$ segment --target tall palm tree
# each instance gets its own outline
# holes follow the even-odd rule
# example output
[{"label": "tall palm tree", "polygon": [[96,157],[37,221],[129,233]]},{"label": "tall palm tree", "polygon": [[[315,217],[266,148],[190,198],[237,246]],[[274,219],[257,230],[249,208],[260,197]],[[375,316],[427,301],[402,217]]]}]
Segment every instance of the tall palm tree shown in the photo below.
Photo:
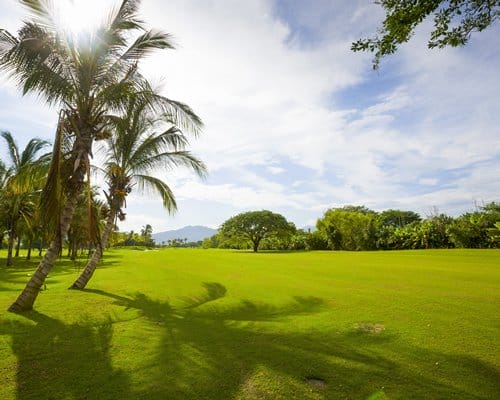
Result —
[{"label": "tall palm tree", "polygon": [[[7,170],[8,170],[4,162],[0,158],[0,188],[4,188],[5,187],[5,183],[7,179]],[[1,218],[1,215],[2,209],[0,204],[0,250],[3,246],[3,242],[5,235],[5,227]],[[0,201],[2,192],[0,190]]]},{"label": "tall palm tree", "polygon": [[[78,254],[78,250],[86,248],[90,249],[92,245],[92,235],[89,233],[93,230],[100,230],[100,225],[101,221],[100,214],[101,208],[105,205],[103,201],[98,198],[98,187],[94,186],[90,189],[90,198],[88,192],[81,193],[78,199],[76,208],[68,231],[67,238],[68,256],[71,260],[75,260]],[[90,209],[94,218],[88,218],[89,200],[90,202]]]},{"label": "tall palm tree", "polygon": [[89,173],[93,142],[108,135],[109,115],[123,109],[131,93],[141,94],[153,104],[188,125],[197,120],[188,107],[176,102],[157,98],[146,81],[138,71],[138,63],[153,50],[173,48],[169,35],[155,30],[147,30],[142,22],[137,18],[138,0],[125,0],[97,30],[76,38],[58,27],[49,0],[19,0],[30,12],[32,18],[24,23],[16,37],[5,30],[0,30],[0,69],[7,71],[24,92],[33,92],[49,104],[60,106],[58,126],[55,137],[52,163],[44,192],[42,206],[54,229],[53,239],[37,269],[21,294],[8,310],[18,312],[32,309],[39,292],[59,253],[73,214],[78,196],[84,187],[85,178]]},{"label": "tall palm tree", "polygon": [[21,153],[16,142],[10,132],[2,131],[0,135],[6,142],[11,165],[4,167],[4,180],[0,196],[0,215],[8,236],[7,266],[13,265],[12,254],[15,240],[17,237],[19,243],[20,236],[18,230],[20,220],[24,220],[29,227],[32,213],[37,204],[38,195],[46,177],[48,164],[50,160],[50,154],[38,155],[38,153],[50,143],[36,138],[30,140]]},{"label": "tall palm tree", "polygon": [[[108,239],[117,219],[123,220],[125,216],[123,209],[126,205],[126,198],[136,184],[141,189],[151,189],[160,195],[164,206],[170,213],[176,209],[175,197],[168,185],[162,180],[152,175],[154,172],[170,170],[175,167],[183,166],[192,170],[200,176],[204,175],[206,171],[204,164],[189,152],[184,150],[188,142],[186,137],[177,127],[173,125],[170,116],[164,114],[158,115],[149,111],[143,101],[136,101],[131,103],[122,117],[114,117],[113,124],[115,133],[112,139],[108,139],[104,160],[103,172],[108,185],[106,196],[108,203],[109,211],[101,242],[102,246],[98,246],[81,274],[70,288],[77,289],[83,289],[92,276],[102,255],[102,247],[107,245]],[[152,232],[151,226],[147,224],[141,232],[142,236],[150,236]]]}]

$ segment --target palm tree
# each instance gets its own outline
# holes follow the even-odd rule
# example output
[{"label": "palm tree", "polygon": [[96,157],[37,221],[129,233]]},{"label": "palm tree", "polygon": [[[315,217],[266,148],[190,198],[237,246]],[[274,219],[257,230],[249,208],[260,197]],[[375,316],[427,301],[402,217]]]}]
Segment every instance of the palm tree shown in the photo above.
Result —
[{"label": "palm tree", "polygon": [[[94,186],[90,191],[90,195],[86,192],[81,193],[77,201],[77,205],[68,231],[67,238],[68,256],[72,261],[76,260],[78,254],[78,250],[88,249],[92,249],[92,236],[89,232],[93,231],[100,232],[101,214],[101,208],[105,205],[103,201],[97,198],[98,194],[98,188]],[[93,215],[93,218],[88,218],[87,212],[90,203],[90,209]]]},{"label": "palm tree", "polygon": [[24,220],[27,226],[30,226],[30,221],[33,211],[36,206],[39,193],[46,176],[48,164],[50,160],[50,154],[45,154],[38,157],[38,153],[50,143],[36,138],[30,140],[21,153],[16,142],[10,132],[2,131],[0,135],[6,142],[10,161],[10,166],[3,166],[3,188],[0,194],[0,207],[1,219],[8,235],[7,267],[12,265],[12,254],[16,238],[20,244],[20,236],[18,230],[20,220]]},{"label": "palm tree", "polygon": [[[141,190],[150,189],[160,195],[164,206],[169,212],[173,212],[176,208],[175,198],[169,186],[162,180],[152,175],[157,169],[168,170],[180,166],[189,168],[202,177],[206,171],[204,164],[189,152],[184,150],[188,143],[186,137],[178,128],[173,125],[170,116],[163,114],[158,116],[154,113],[149,112],[142,101],[132,102],[123,117],[114,117],[113,122],[115,133],[112,139],[108,139],[103,172],[107,180],[108,190],[105,194],[108,202],[109,212],[101,241],[102,246],[98,246],[92,257],[79,277],[70,288],[77,289],[83,289],[91,278],[102,255],[102,247],[107,245],[108,239],[117,219],[123,220],[125,216],[123,209],[126,205],[126,198],[136,184]],[[151,237],[152,227],[148,224],[140,231],[143,238]]]},{"label": "palm tree", "polygon": [[[108,134],[109,115],[123,109],[132,93],[140,94],[156,106],[189,125],[195,117],[186,105],[163,98],[159,99],[138,71],[138,63],[153,50],[173,48],[169,35],[158,31],[146,29],[143,22],[137,18],[138,0],[125,0],[97,30],[76,38],[58,27],[49,0],[19,0],[31,13],[32,19],[23,23],[17,37],[4,30],[0,30],[0,69],[8,72],[24,93],[31,92],[36,94],[50,105],[60,106],[59,120],[54,143],[53,158],[42,200],[42,206],[54,230],[52,241],[37,269],[21,294],[8,310],[18,312],[32,309],[39,292],[57,257],[68,229],[78,196],[84,187],[85,177],[89,175],[93,141],[105,138]],[[134,36],[136,41],[129,42]]]},{"label": "palm tree", "polygon": [[146,243],[151,242],[152,239],[151,239],[153,231],[152,227],[150,224],[146,224],[141,230],[141,237],[143,238],[143,242]]}]

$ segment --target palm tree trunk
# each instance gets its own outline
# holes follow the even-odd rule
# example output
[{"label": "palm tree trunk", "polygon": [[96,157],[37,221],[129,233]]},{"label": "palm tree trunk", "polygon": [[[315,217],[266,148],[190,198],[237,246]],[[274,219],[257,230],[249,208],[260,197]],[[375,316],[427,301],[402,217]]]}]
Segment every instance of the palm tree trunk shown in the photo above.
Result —
[{"label": "palm tree trunk", "polygon": [[10,230],[8,234],[8,244],[7,261],[6,265],[8,266],[12,266],[13,264],[13,254],[12,256],[13,251],[15,238],[15,233],[12,231],[14,230]]},{"label": "palm tree trunk", "polygon": [[29,240],[27,254],[26,260],[30,260],[31,258],[32,244],[33,240],[31,237]]},{"label": "palm tree trunk", "polygon": [[15,256],[16,258],[19,257],[20,248],[21,242],[21,237],[19,236],[18,235],[17,242]]},{"label": "palm tree trunk", "polygon": [[70,260],[75,261],[77,257],[77,246],[76,241],[75,241],[70,244]]},{"label": "palm tree trunk", "polygon": [[79,277],[73,284],[69,289],[84,289],[87,284],[93,275],[95,271],[96,267],[102,256],[103,248],[107,246],[108,239],[114,226],[114,224],[116,213],[110,210],[107,220],[105,228],[102,235],[101,241],[101,245],[96,246],[94,253]]},{"label": "palm tree trunk", "polygon": [[67,233],[77,202],[77,195],[69,196],[69,197],[63,211],[60,223],[60,229],[61,235],[56,235],[55,239],[52,241],[44,257],[33,275],[22,292],[13,304],[9,307],[8,311],[13,312],[19,312],[31,310],[42,286],[47,276],[51,270],[59,253],[62,239]]}]

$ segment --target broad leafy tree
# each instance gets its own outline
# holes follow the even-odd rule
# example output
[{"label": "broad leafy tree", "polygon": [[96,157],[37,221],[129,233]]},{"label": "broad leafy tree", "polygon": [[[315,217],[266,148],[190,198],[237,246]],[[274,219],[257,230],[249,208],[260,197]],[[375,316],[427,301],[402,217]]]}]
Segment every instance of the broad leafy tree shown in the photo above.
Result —
[{"label": "broad leafy tree", "polygon": [[500,0],[380,0],[376,2],[384,8],[386,15],[381,27],[375,37],[358,40],[352,44],[352,51],[369,51],[375,53],[373,64],[374,69],[378,68],[380,59],[385,56],[395,53],[400,45],[410,40],[416,27],[427,17],[434,16],[434,27],[428,42],[428,48],[452,46],[453,47],[465,45],[473,32],[481,32],[500,18]]},{"label": "broad leafy tree", "polygon": [[364,207],[352,206],[344,206],[346,207],[327,210],[322,218],[317,221],[317,231],[327,239],[330,249],[335,250],[370,250],[375,248],[376,238],[375,224],[376,218],[376,213]]},{"label": "broad leafy tree", "polygon": [[295,226],[289,222],[282,215],[266,210],[261,211],[252,211],[239,214],[225,221],[220,228],[220,234],[225,237],[236,240],[250,241],[254,252],[257,252],[260,244],[262,240],[279,237],[286,237],[292,235],[295,231]]},{"label": "broad leafy tree", "polygon": [[377,219],[379,224],[383,226],[403,227],[404,226],[414,222],[420,222],[421,218],[419,214],[412,211],[408,211],[400,210],[389,209],[382,212],[378,215]]},{"label": "broad leafy tree", "polygon": [[[93,142],[108,135],[109,114],[124,109],[132,93],[140,93],[149,98],[154,97],[147,82],[138,71],[138,63],[153,50],[173,47],[167,34],[154,30],[148,30],[137,16],[138,0],[125,0],[96,31],[75,37],[58,27],[49,0],[20,0],[30,14],[16,35],[0,29],[0,69],[10,74],[11,79],[18,84],[23,93],[34,93],[49,104],[60,108],[59,121],[54,144],[52,163],[43,196],[42,207],[53,230],[52,241],[42,261],[23,291],[8,310],[17,312],[32,309],[39,292],[59,253],[74,211],[78,197],[84,186],[85,178],[89,173]],[[174,102],[162,102],[163,109],[174,114],[181,114],[186,111],[182,105]]]},{"label": "broad leafy tree", "polygon": [[416,212],[390,209],[382,212],[376,217],[377,233],[377,248],[382,249],[391,249],[398,241],[395,231],[400,230],[408,225],[420,223],[421,217]]}]

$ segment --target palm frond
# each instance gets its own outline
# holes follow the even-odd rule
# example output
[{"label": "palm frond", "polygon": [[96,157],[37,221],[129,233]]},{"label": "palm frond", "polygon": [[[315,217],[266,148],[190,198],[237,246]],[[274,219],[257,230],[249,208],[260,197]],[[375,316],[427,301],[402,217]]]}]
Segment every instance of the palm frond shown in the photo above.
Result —
[{"label": "palm frond", "polygon": [[35,161],[35,158],[38,152],[49,145],[49,142],[38,138],[32,138],[28,143],[22,153],[20,159],[20,165],[27,165]]},{"label": "palm frond", "polygon": [[17,38],[15,37],[6,30],[4,29],[0,29],[0,60],[4,55],[4,54],[8,52],[11,48],[17,44],[18,42]]},{"label": "palm frond", "polygon": [[109,31],[114,32],[122,32],[130,30],[135,30],[142,29],[143,21],[137,18],[137,12],[140,4],[140,0],[123,0],[119,8],[111,12],[108,18],[107,24],[109,27]]},{"label": "palm frond", "polygon": [[58,231],[62,208],[63,192],[61,178],[61,173],[63,158],[62,148],[64,131],[63,127],[64,121],[63,114],[61,111],[59,118],[58,127],[53,147],[52,157],[46,182],[41,194],[40,203],[40,208],[44,211],[43,218],[45,224],[56,230],[56,234],[61,233]]},{"label": "palm frond", "polygon": [[34,92],[43,98],[47,103],[52,104],[62,100],[70,98],[73,92],[72,87],[74,80],[73,73],[67,52],[55,35],[47,31],[40,26],[32,23],[25,23],[20,30],[18,39],[5,32],[0,37],[0,69],[5,70],[22,89],[24,94],[28,92]]},{"label": "palm frond", "polygon": [[19,169],[19,168],[21,164],[21,160],[19,155],[19,151],[16,143],[11,133],[7,131],[3,131],[2,130],[1,135],[7,143],[8,154],[11,160],[11,162],[16,170]]},{"label": "palm frond", "polygon": [[142,160],[133,165],[133,169],[134,177],[136,171],[152,172],[161,169],[167,171],[171,170],[175,167],[184,167],[194,171],[199,177],[205,177],[207,173],[207,169],[204,163],[188,151],[176,151],[174,152],[166,152],[158,154]]},{"label": "palm frond", "polygon": [[153,95],[154,101],[158,108],[158,109],[162,111],[164,120],[165,120],[180,128],[184,131],[191,133],[196,137],[200,134],[203,127],[203,123],[201,119],[188,105],[178,101],[173,100],[157,94]]},{"label": "palm frond", "polygon": [[123,54],[117,61],[117,63],[121,63],[134,64],[143,59],[153,51],[157,49],[174,49],[175,47],[173,43],[171,35],[157,30],[149,30],[138,37],[135,41]]},{"label": "palm frond", "polygon": [[53,20],[54,10],[52,4],[48,1],[32,0],[20,0],[20,2],[29,12],[34,18],[36,22],[40,25],[55,31],[57,28],[57,23]]},{"label": "palm frond", "polygon": [[166,208],[169,213],[173,213],[177,208],[175,197],[173,193],[167,184],[161,180],[155,177],[148,175],[135,175],[135,179],[138,181],[139,190],[144,191],[151,190],[159,194],[162,199],[163,206]]}]

